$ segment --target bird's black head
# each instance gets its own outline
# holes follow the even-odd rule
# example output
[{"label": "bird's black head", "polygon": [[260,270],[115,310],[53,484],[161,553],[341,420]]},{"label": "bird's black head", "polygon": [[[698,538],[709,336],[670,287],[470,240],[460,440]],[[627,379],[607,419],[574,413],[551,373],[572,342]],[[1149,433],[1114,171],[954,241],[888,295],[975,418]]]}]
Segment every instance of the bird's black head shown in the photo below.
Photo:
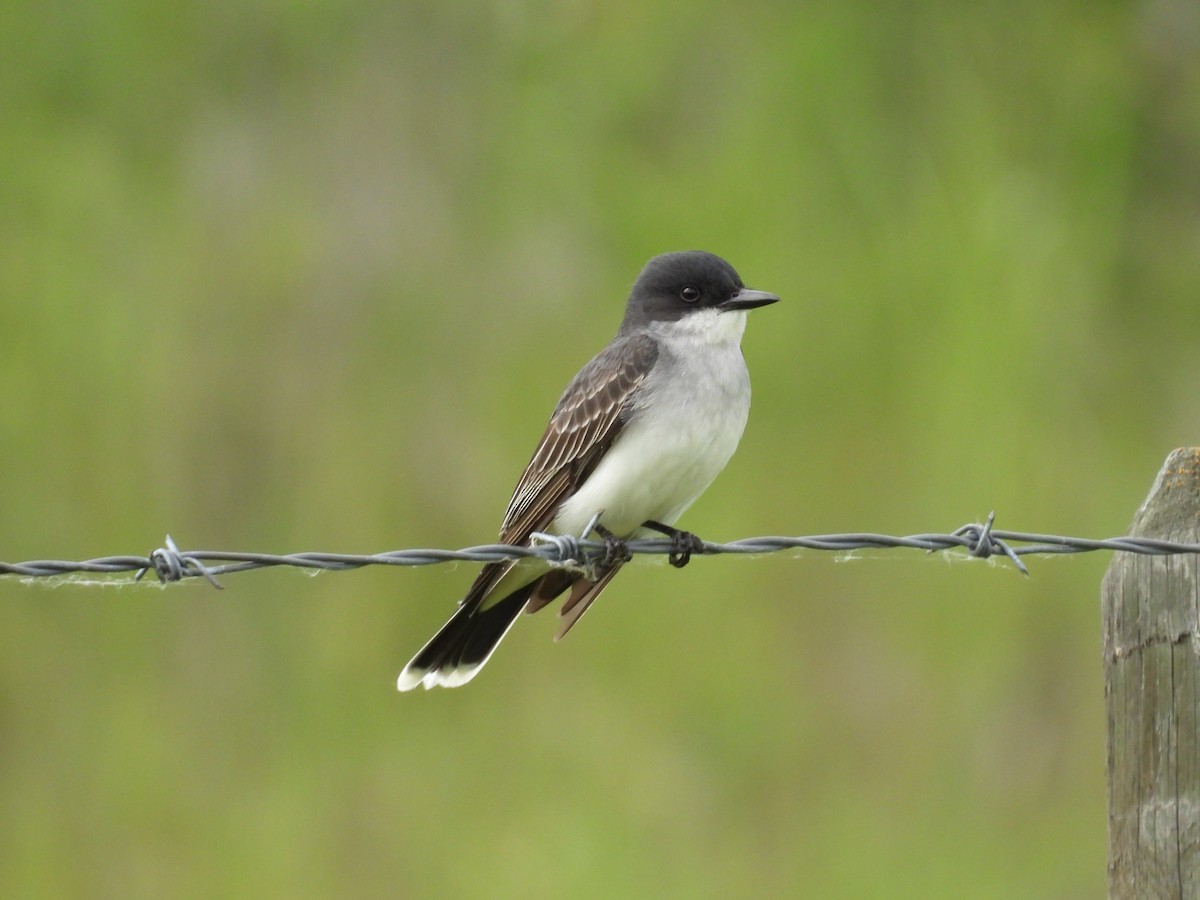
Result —
[{"label": "bird's black head", "polygon": [[668,252],[649,261],[634,284],[627,305],[622,330],[627,331],[658,322],[677,321],[699,310],[728,311],[742,311],[776,302],[780,299],[774,294],[746,289],[738,274],[728,262],[713,254],[701,251]]}]

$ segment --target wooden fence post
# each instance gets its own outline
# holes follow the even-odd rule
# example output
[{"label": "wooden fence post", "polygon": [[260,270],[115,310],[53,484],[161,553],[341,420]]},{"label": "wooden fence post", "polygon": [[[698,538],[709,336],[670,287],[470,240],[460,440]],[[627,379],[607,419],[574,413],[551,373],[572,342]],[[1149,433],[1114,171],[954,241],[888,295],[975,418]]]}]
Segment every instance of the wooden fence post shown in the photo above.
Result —
[{"label": "wooden fence post", "polygon": [[[1200,560],[1196,555],[1148,556],[1117,552],[1102,584],[1102,617],[1107,725],[1107,755],[1109,834],[1108,870],[1110,898],[1200,898],[1200,661]],[[1132,524],[1131,536],[1200,544],[1200,447],[1171,452]]]}]

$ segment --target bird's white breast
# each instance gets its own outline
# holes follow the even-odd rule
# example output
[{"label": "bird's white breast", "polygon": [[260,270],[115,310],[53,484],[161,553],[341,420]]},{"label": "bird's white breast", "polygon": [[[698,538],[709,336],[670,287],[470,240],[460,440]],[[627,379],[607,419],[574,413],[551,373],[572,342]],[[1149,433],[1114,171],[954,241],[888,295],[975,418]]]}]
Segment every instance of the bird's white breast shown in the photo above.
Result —
[{"label": "bird's white breast", "polygon": [[552,526],[555,532],[579,535],[595,513],[604,510],[600,523],[619,536],[631,536],[648,519],[672,525],[720,473],[737,447],[747,419],[750,400],[749,378],[739,344],[745,325],[745,312],[700,311],[655,333],[660,343],[660,358],[634,398],[634,412],[613,445],[584,484],[563,505]]}]

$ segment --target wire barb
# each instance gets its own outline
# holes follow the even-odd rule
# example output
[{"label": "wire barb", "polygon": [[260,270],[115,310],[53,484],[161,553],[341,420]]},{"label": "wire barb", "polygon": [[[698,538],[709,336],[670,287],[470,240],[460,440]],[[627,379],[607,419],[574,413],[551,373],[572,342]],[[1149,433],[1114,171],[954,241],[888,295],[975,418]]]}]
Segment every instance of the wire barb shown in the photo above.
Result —
[{"label": "wire barb", "polygon": [[190,575],[201,575],[215,588],[219,590],[224,589],[209,569],[193,556],[180,553],[171,535],[167,534],[165,540],[166,547],[153,550],[149,557],[150,565],[139,569],[135,575],[134,581],[140,581],[149,569],[153,569],[160,583],[177,582]]},{"label": "wire barb", "polygon": [[580,536],[551,534],[542,532],[531,532],[531,547],[554,547],[554,556],[546,556],[546,560],[558,567],[581,572],[592,581],[596,579],[596,556],[590,556],[585,546],[588,537],[597,527],[603,510],[594,514],[585,526]]},{"label": "wire barb", "polygon": [[1029,571],[1014,549],[1005,542],[994,535],[992,530],[996,515],[995,511],[991,511],[984,524],[970,524],[962,526],[953,532],[954,536],[967,538],[966,547],[970,556],[977,558],[986,559],[997,553],[1005,555],[1024,576],[1029,576]]},{"label": "wire barb", "polygon": [[[216,576],[255,569],[285,566],[314,570],[340,571],[376,565],[421,566],[457,561],[481,563],[539,559],[558,565],[585,571],[605,554],[606,543],[588,538],[595,523],[581,536],[537,534],[529,545],[490,544],[457,550],[405,549],[374,554],[302,553],[284,555],[226,551],[180,551],[169,534],[164,545],[147,556],[117,556],[81,561],[37,560],[20,563],[0,563],[0,574],[31,578],[45,578],[74,573],[109,574],[135,573],[136,581],[152,570],[162,584],[201,576],[217,589],[223,588]],[[747,538],[726,543],[704,542],[704,555],[732,554],[761,555],[785,551],[814,550],[842,553],[860,549],[911,549],[933,552],[961,550],[971,558],[1006,557],[1021,574],[1030,575],[1022,556],[1107,551],[1152,555],[1200,554],[1200,545],[1134,537],[1096,539],[996,530],[994,512],[983,522],[964,525],[952,532],[901,536],[861,533],[785,537],[771,536]],[[634,554],[668,555],[674,550],[671,540],[641,539],[627,542],[627,549]]]},{"label": "wire barb", "polygon": [[559,535],[541,532],[534,532],[530,534],[532,547],[539,548],[546,546],[554,548],[554,556],[547,557],[548,561],[565,568],[573,568],[582,567],[587,554],[583,550],[581,539],[571,535]]}]

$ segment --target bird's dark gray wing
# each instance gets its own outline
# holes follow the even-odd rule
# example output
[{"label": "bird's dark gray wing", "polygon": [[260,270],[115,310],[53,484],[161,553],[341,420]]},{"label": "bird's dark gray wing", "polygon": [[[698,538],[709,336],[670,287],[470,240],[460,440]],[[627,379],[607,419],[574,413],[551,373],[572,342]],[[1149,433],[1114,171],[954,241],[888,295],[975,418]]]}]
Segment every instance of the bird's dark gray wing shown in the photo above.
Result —
[{"label": "bird's dark gray wing", "polygon": [[625,422],[633,395],[652,369],[658,357],[658,345],[652,337],[643,334],[618,338],[583,368],[568,385],[552,414],[548,427],[515,489],[507,508],[500,536],[502,543],[520,544],[528,540],[530,533],[548,527],[561,503],[579,487],[612,444]]}]

